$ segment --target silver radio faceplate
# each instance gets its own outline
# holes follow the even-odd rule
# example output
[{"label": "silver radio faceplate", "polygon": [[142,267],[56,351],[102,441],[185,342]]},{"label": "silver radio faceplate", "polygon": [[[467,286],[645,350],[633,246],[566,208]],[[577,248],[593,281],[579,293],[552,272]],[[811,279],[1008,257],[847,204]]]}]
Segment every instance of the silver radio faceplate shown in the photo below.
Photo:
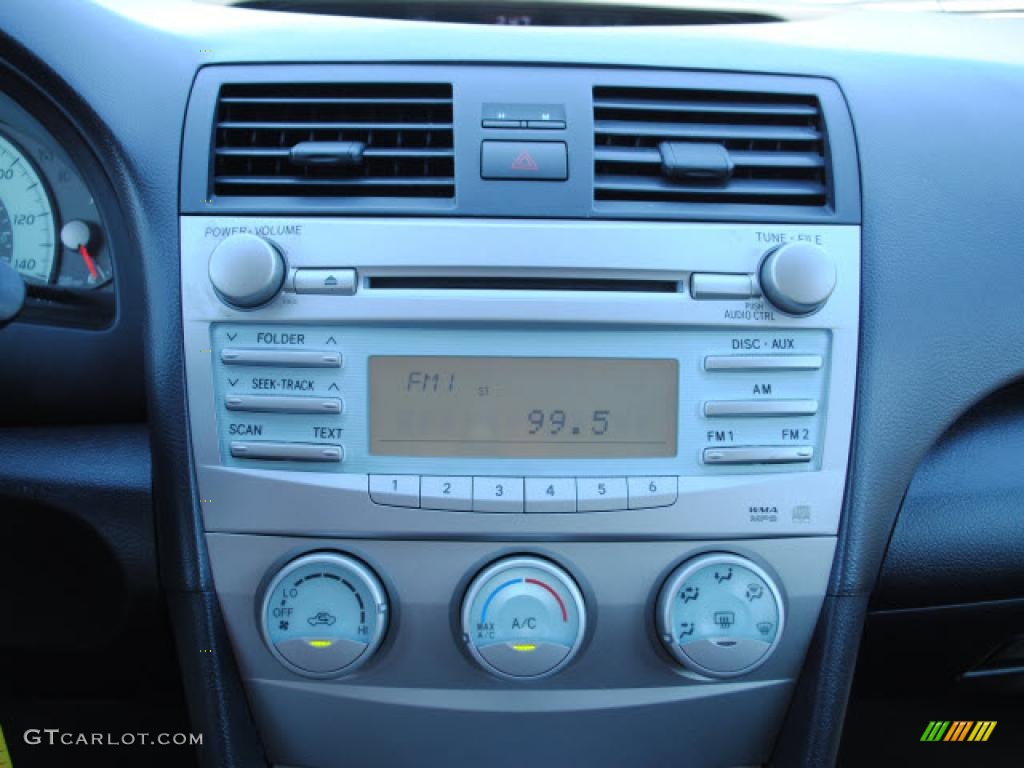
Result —
[{"label": "silver radio faceplate", "polygon": [[[182,297],[193,452],[207,530],[331,535],[459,537],[551,536],[763,537],[836,533],[851,436],[859,304],[859,227],[662,224],[640,222],[182,217]],[[812,243],[827,251],[835,265],[835,290],[819,312],[798,318],[779,311],[760,295],[758,273],[766,253],[783,243]],[[216,246],[240,232],[261,237],[282,255],[282,290],[268,303],[255,309],[232,308],[210,282],[210,261]],[[491,431],[439,424],[482,401],[457,393],[454,377],[475,391],[495,383],[481,380],[472,359],[495,358],[539,365],[537,374],[551,377],[549,399],[543,386],[512,377],[491,415]],[[636,398],[587,387],[601,361],[662,361],[679,372],[671,393],[638,390]],[[617,413],[648,421],[647,428],[610,436],[652,448],[613,447],[607,437]],[[421,386],[437,392],[439,375],[461,400],[432,405],[401,398]],[[372,439],[371,414],[377,396],[377,429],[389,429],[388,440]],[[393,390],[384,413],[384,380]],[[449,367],[418,371],[432,360]],[[627,370],[618,389],[632,389]]]},{"label": "silver radio faceplate", "polygon": [[[276,325],[271,324],[215,324],[211,336],[222,463],[235,467],[345,473],[468,476],[527,476],[704,475],[815,470],[820,466],[830,334],[820,330],[741,333],[683,329],[456,328],[379,325]],[[807,448],[807,461],[748,464],[721,460],[719,448]],[[277,460],[249,459],[238,447],[272,443],[339,449],[334,456],[316,451],[294,458],[285,449]],[[373,413],[383,429],[417,428],[438,439],[370,440]],[[778,368],[719,368],[719,363],[763,362],[767,357],[737,351],[752,343],[774,354]],[[659,365],[672,379],[672,395],[646,385]],[[817,363],[794,370],[793,360]],[[629,365],[638,365],[637,376],[630,375]],[[652,422],[630,430],[637,420]],[[497,434],[482,433],[489,425]]]}]

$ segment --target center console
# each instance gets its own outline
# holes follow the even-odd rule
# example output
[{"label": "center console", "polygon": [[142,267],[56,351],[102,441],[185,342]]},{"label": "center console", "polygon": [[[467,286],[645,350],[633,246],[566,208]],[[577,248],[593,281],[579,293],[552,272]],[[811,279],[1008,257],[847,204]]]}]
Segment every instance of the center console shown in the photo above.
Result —
[{"label": "center console", "polygon": [[195,85],[185,138],[181,232],[184,343],[194,468],[218,597],[267,752],[280,765],[554,765],[566,753],[587,765],[747,765],[767,760],[816,623],[830,574],[849,458],[857,354],[860,232],[855,156],[848,114],[834,83],[805,78],[574,69],[327,67],[207,67]]}]

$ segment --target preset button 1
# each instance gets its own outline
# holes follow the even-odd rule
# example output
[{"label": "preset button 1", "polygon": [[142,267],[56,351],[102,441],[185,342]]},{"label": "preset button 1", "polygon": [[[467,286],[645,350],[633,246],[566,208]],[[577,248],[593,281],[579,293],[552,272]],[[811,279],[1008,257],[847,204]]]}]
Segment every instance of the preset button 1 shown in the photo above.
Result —
[{"label": "preset button 1", "polygon": [[420,506],[420,477],[415,475],[369,475],[369,490],[371,499],[376,503],[385,505],[415,508]]}]

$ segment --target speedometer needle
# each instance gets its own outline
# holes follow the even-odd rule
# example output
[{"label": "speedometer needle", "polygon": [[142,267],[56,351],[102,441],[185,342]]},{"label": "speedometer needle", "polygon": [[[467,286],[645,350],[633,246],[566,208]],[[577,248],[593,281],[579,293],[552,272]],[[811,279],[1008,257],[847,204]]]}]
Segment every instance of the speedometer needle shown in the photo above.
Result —
[{"label": "speedometer needle", "polygon": [[89,272],[92,279],[97,280],[99,276],[95,263],[84,244],[80,244],[78,249]]}]

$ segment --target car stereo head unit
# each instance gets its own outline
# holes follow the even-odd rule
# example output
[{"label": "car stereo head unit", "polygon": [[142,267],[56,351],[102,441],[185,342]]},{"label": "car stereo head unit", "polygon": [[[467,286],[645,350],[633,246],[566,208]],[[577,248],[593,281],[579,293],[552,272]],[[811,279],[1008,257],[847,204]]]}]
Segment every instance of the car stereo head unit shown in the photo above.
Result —
[{"label": "car stereo head unit", "polygon": [[[208,522],[245,517],[235,504],[255,486],[231,481],[244,476],[345,500],[347,526],[364,504],[429,512],[532,512],[543,516],[582,511],[692,509],[704,493],[737,494],[748,501],[695,526],[692,515],[672,521],[665,532],[834,530],[849,439],[858,284],[858,228],[646,223],[315,219],[254,224],[250,219],[184,219],[183,279],[193,431],[201,483],[217,491]],[[440,527],[459,528],[463,514]],[[796,487],[784,477],[806,477]]]}]

